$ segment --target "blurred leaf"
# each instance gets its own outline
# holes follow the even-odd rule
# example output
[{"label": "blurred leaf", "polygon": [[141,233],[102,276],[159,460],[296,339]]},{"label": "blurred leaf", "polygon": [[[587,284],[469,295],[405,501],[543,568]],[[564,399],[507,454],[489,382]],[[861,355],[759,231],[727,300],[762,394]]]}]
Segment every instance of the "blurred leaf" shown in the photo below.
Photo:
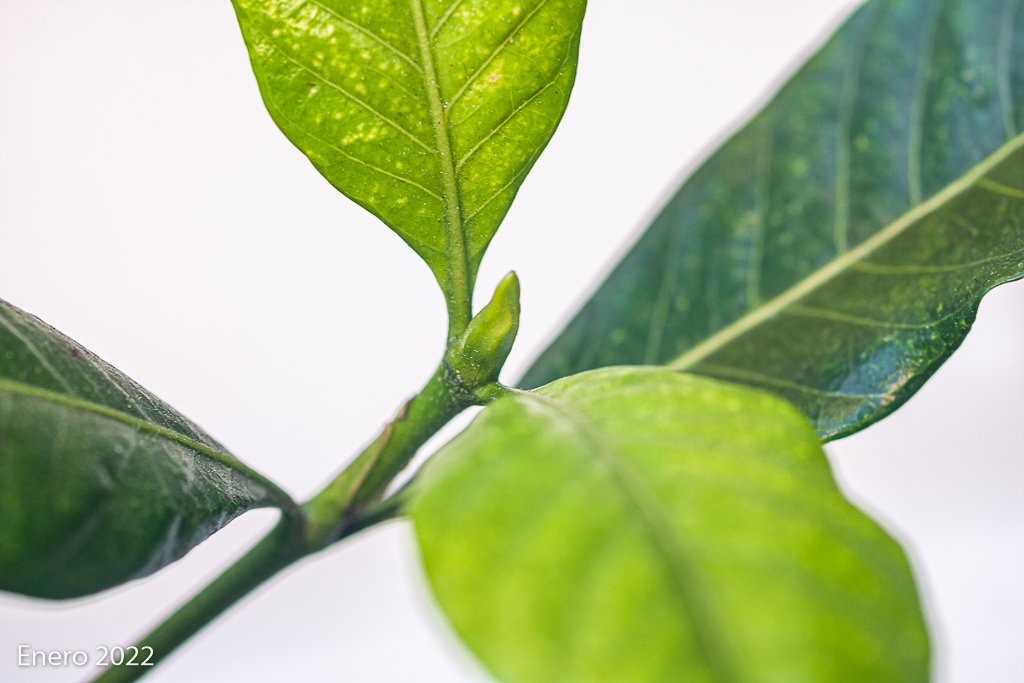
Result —
[{"label": "blurred leaf", "polygon": [[889,414],[912,396],[962,342],[974,319],[981,297],[995,286],[1024,275],[1024,8],[1018,0],[873,0],[860,9],[755,118],[692,174],[581,311],[528,372],[521,384],[529,389],[574,372],[607,365],[657,364],[754,385],[779,393],[800,407],[826,440],[854,432]]},{"label": "blurred leaf", "polygon": [[262,95],[273,120],[335,187],[383,220],[428,263],[446,293],[458,295],[461,286],[450,278],[464,271],[470,288],[485,250],[526,175],[549,140],[563,114],[574,80],[585,0],[369,0],[357,4],[346,0],[233,0]]},{"label": "blurred leaf", "polygon": [[286,508],[294,506],[287,494],[231,456],[223,447],[174,410],[83,347],[32,316],[0,300],[0,589],[39,597],[66,598],[89,594],[152,573],[178,558],[247,509],[271,505]]},{"label": "blurred leaf", "polygon": [[489,405],[468,428],[425,465],[412,510],[427,573],[438,600],[460,635],[500,680],[512,683],[671,683],[675,681],[742,681],[918,683],[928,680],[928,642],[913,579],[901,550],[879,527],[845,501],[835,485],[817,438],[801,416],[782,400],[756,390],[656,368],[609,368],[566,378],[533,393],[519,393]]}]

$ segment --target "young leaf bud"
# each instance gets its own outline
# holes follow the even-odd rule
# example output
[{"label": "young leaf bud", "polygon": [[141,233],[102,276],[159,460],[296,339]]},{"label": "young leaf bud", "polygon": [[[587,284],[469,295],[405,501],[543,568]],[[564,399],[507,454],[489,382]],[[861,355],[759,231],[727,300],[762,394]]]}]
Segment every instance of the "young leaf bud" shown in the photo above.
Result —
[{"label": "young leaf bud", "polygon": [[478,387],[496,380],[512,347],[518,330],[520,309],[519,300],[520,291],[518,277],[511,271],[499,284],[491,300],[471,321],[464,333],[450,349],[448,361],[449,367],[456,373],[461,383],[469,387]]}]

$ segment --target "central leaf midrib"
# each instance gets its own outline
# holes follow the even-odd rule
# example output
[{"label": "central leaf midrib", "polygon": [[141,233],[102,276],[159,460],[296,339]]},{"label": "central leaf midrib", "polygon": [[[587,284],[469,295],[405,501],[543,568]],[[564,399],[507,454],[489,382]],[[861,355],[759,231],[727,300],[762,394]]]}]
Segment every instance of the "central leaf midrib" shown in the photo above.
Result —
[{"label": "central leaf midrib", "polygon": [[437,150],[440,158],[447,218],[446,247],[448,264],[448,294],[455,298],[458,317],[466,320],[453,320],[454,326],[464,328],[469,323],[470,285],[468,275],[468,262],[457,179],[444,108],[441,97],[429,33],[426,24],[422,0],[411,0],[415,29],[423,63],[423,79],[430,106]]},{"label": "central leaf midrib", "polygon": [[939,210],[955,198],[979,184],[983,177],[996,168],[1013,154],[1024,148],[1024,133],[1007,142],[986,159],[924,203],[919,204],[858,246],[842,254],[801,280],[784,292],[756,309],[749,312],[666,365],[670,369],[678,371],[688,370],[742,335],[779,314],[787,307],[810,294],[890,242],[923,219]]},{"label": "central leaf midrib", "polygon": [[580,435],[590,451],[607,466],[610,481],[636,510],[657,554],[663,559],[673,579],[672,584],[677,592],[690,623],[693,627],[698,652],[717,683],[731,683],[738,680],[727,647],[719,635],[721,629],[716,623],[709,606],[700,599],[702,594],[690,563],[669,530],[673,527],[662,515],[655,496],[644,487],[641,475],[634,473],[632,464],[619,454],[606,446],[604,436],[589,418],[560,400],[534,392],[521,392],[518,396],[534,400],[565,421]]}]

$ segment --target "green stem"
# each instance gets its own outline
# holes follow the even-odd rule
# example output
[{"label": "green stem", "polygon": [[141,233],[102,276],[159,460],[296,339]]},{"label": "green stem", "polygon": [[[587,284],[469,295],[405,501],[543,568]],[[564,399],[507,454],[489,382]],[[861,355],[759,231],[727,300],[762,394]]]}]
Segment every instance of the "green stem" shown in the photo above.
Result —
[{"label": "green stem", "polygon": [[[420,393],[407,403],[396,419],[392,423],[392,429],[358,494],[361,501],[379,497],[387,486],[408,464],[422,445],[441,428],[462,411],[478,402],[469,389],[463,386],[450,371],[447,364],[442,362]],[[311,501],[316,504],[318,497]]]},{"label": "green stem", "polygon": [[[277,526],[244,556],[151,632],[136,643],[143,659],[147,655],[142,648],[152,647],[151,664],[159,663],[180,645],[240,599],[284,568],[304,555],[294,522],[287,517],[283,517]],[[125,683],[136,680],[150,671],[151,667],[133,666],[109,666],[93,683]]]},{"label": "green stem", "polygon": [[393,421],[388,424],[377,438],[350,465],[319,493],[303,506],[307,512],[306,542],[311,548],[320,549],[334,543],[347,531],[352,519],[366,505],[379,500],[389,484],[408,464],[422,445],[442,427],[463,410],[478,401],[472,394],[459,386],[443,362],[421,391],[403,406]]},{"label": "green stem", "polygon": [[[239,600],[287,566],[361,530],[400,515],[404,494],[381,500],[386,487],[409,462],[423,444],[458,413],[479,401],[471,392],[462,387],[442,363],[421,392],[408,402],[370,445],[323,490],[302,506],[302,515],[288,509],[274,529],[238,561],[136,644],[140,651],[145,647],[153,648],[152,663],[156,664]],[[125,683],[136,680],[150,671],[151,667],[110,666],[93,683]]]},{"label": "green stem", "polygon": [[[151,663],[159,662],[248,593],[291,564],[361,530],[400,515],[410,489],[407,485],[386,500],[383,494],[390,483],[405,468],[425,442],[454,417],[471,405],[485,405],[513,391],[495,381],[518,329],[518,280],[513,272],[500,283],[493,299],[468,326],[468,296],[454,307],[457,314],[450,317],[450,327],[459,333],[450,339],[441,363],[424,388],[404,405],[395,418],[347,467],[313,498],[298,508],[288,497],[281,521],[271,532],[238,561],[136,644],[139,650],[152,647]],[[123,683],[136,680],[151,670],[148,666],[109,666],[93,683]]]}]

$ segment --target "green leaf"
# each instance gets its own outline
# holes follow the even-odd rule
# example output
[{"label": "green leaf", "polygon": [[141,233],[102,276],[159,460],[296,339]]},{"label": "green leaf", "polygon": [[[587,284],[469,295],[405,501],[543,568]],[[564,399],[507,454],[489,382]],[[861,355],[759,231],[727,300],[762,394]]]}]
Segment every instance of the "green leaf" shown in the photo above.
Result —
[{"label": "green leaf", "polygon": [[246,510],[270,505],[293,510],[294,504],[284,492],[237,460],[203,431],[112,366],[36,318],[0,300],[0,589],[34,596],[58,599],[90,594],[151,573],[177,559]]},{"label": "green leaf", "polygon": [[911,397],[960,344],[974,320],[981,297],[993,287],[1024,275],[1024,7],[1019,0],[873,0],[860,9],[763,110],[687,180],[596,293],[523,378],[522,387],[531,388],[575,372],[606,365],[655,364],[754,385],[777,392],[799,406],[826,440],[855,432],[887,415]]},{"label": "green leaf", "polygon": [[481,259],[523,180],[552,135],[564,111],[574,80],[585,0],[233,0],[264,101],[274,121],[335,187],[383,220],[426,261],[449,297],[468,297]]},{"label": "green leaf", "polygon": [[534,393],[518,392],[487,407],[467,429],[426,464],[411,509],[433,591],[459,634],[500,680],[512,683],[638,683],[774,681],[817,683],[921,683],[928,679],[928,641],[912,576],[901,549],[879,527],[845,501],[835,485],[817,438],[802,417],[784,401],[756,390],[656,368],[607,368],[561,380]]}]

